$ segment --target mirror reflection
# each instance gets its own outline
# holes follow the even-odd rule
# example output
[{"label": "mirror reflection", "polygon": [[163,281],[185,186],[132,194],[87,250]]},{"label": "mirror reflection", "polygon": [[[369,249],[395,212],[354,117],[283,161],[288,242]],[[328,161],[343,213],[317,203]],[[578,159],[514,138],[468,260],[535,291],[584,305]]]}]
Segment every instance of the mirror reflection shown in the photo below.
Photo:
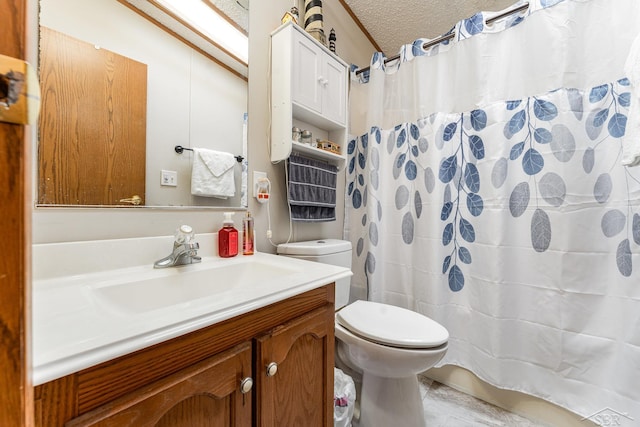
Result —
[{"label": "mirror reflection", "polygon": [[[43,98],[39,127],[38,158],[38,205],[101,206],[195,206],[246,207],[246,147],[247,65],[204,46],[201,38],[191,37],[181,26],[149,21],[134,3],[156,3],[141,0],[40,0],[40,76]],[[203,0],[234,19],[234,26],[246,29],[248,17],[248,2],[232,0]],[[231,175],[234,191],[218,194],[209,184],[224,174],[227,184]],[[210,175],[204,182],[197,182],[198,191],[192,191],[192,178],[194,167],[203,164]],[[186,150],[175,150],[180,145]]]}]

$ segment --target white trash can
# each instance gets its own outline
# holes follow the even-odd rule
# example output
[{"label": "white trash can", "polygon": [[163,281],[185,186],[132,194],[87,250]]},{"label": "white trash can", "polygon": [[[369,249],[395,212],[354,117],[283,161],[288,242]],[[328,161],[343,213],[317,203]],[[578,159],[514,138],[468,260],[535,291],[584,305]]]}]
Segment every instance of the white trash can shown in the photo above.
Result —
[{"label": "white trash can", "polygon": [[353,379],[338,368],[334,368],[334,427],[351,427],[351,421],[354,414],[356,395],[355,385]]}]

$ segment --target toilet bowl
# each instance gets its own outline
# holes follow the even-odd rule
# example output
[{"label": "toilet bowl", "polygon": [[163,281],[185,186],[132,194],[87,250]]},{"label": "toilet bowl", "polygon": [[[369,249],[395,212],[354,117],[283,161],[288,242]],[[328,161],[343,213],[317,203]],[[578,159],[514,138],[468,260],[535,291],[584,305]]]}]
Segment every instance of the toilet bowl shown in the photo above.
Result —
[{"label": "toilet bowl", "polygon": [[[350,283],[348,278],[336,281],[336,319],[335,326],[336,348],[336,364],[348,367],[352,371],[362,375],[362,391],[358,397],[361,417],[352,424],[362,427],[380,427],[397,426],[420,427],[425,425],[424,411],[416,375],[432,367],[443,357],[447,350],[448,332],[444,327],[426,316],[400,307],[369,301],[358,301],[348,304]],[[351,268],[351,244],[347,241],[332,239],[278,245],[278,254]]]}]

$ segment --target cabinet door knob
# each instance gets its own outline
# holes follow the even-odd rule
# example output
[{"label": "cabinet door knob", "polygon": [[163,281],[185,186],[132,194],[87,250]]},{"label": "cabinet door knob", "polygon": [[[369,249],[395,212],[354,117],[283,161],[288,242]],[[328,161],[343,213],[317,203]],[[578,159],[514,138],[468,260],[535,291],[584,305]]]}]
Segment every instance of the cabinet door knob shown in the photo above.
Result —
[{"label": "cabinet door knob", "polygon": [[252,390],[253,385],[253,381],[251,377],[247,377],[242,380],[240,385],[240,389],[243,394],[247,393]]},{"label": "cabinet door knob", "polygon": [[273,362],[271,362],[266,368],[266,372],[267,376],[272,377],[276,375],[278,368],[278,367],[277,363]]}]

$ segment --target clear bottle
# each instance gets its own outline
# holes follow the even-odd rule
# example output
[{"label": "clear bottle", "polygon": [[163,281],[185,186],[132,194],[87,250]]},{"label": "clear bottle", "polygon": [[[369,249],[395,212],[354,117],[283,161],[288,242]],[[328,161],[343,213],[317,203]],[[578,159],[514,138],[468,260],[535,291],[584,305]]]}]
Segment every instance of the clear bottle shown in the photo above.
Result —
[{"label": "clear bottle", "polygon": [[312,135],[311,131],[307,130],[303,130],[301,134],[300,142],[305,144],[310,145],[312,144]]},{"label": "clear bottle", "polygon": [[254,255],[254,220],[249,211],[247,211],[247,215],[243,220],[243,226],[242,230],[243,238],[243,255]]},{"label": "clear bottle", "polygon": [[292,140],[296,142],[300,142],[301,136],[301,129],[297,127],[293,127],[292,130]]},{"label": "clear bottle", "polygon": [[226,258],[236,256],[238,253],[238,231],[234,227],[234,223],[232,217],[234,213],[232,212],[225,212],[224,215],[223,227],[218,231],[218,253],[220,257]]}]

